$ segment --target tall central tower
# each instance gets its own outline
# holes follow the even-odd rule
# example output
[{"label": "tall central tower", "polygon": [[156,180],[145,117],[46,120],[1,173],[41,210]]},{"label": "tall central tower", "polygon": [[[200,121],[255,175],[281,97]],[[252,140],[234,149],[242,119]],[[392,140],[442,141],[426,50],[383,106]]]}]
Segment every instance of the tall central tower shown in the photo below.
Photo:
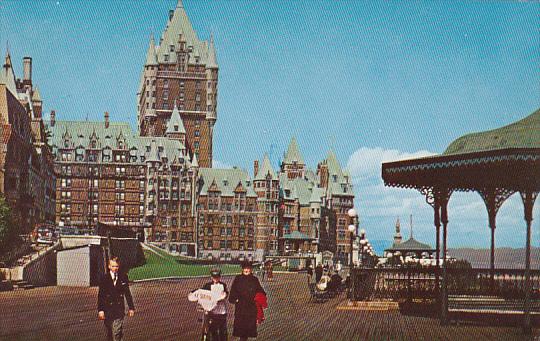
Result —
[{"label": "tall central tower", "polygon": [[174,106],[178,108],[185,130],[185,141],[186,147],[190,154],[196,156],[201,167],[212,167],[212,152],[213,130],[217,117],[218,68],[214,43],[212,34],[209,41],[200,41],[187,16],[181,0],[179,0],[175,9],[170,11],[166,27],[158,43],[151,37],[137,95],[138,127],[140,136],[165,136]]}]

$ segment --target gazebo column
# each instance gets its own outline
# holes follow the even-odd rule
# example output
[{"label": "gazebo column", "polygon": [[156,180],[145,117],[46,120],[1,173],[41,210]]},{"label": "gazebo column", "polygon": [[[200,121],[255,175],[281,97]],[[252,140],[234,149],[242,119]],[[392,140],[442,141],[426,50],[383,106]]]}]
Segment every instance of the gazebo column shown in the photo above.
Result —
[{"label": "gazebo column", "polygon": [[433,207],[434,211],[434,224],[436,231],[436,254],[435,277],[435,283],[436,297],[440,298],[439,291],[440,293],[440,269],[439,265],[440,251],[440,228],[441,224],[440,219],[440,204],[435,195],[432,187],[424,187],[419,189],[420,193],[425,196],[426,203]]},{"label": "gazebo column", "polygon": [[514,192],[514,191],[503,189],[505,188],[485,188],[478,191],[484,202],[486,206],[488,213],[488,222],[491,233],[490,262],[490,289],[493,290],[494,288],[495,258],[495,240],[496,218],[497,213],[499,209],[507,198],[511,196]]},{"label": "gazebo column", "polygon": [[435,271],[436,291],[437,297],[439,297],[440,289],[440,233],[440,229],[441,225],[440,216],[440,206],[437,202],[434,206],[434,223],[436,230],[436,262]]},{"label": "gazebo column", "polygon": [[524,217],[527,225],[526,240],[525,276],[525,288],[524,311],[524,322],[523,329],[525,333],[530,334],[532,330],[531,326],[530,309],[531,282],[530,277],[530,260],[531,238],[531,228],[533,217],[533,208],[538,192],[534,192],[531,190],[521,191],[520,193],[524,206]]},{"label": "gazebo column", "polygon": [[448,324],[448,284],[446,256],[447,250],[448,220],[448,202],[452,194],[452,190],[447,188],[433,188],[426,191],[426,202],[432,206],[435,212],[434,221],[437,232],[437,244],[436,248],[437,258],[436,262],[437,266],[435,270],[436,277],[436,281],[438,281],[437,277],[439,272],[440,245],[439,243],[441,222],[443,227],[442,240],[443,238],[442,253],[443,264],[442,269],[442,290],[439,290],[439,299],[441,307],[441,324],[444,325]]},{"label": "gazebo column", "polygon": [[443,242],[442,249],[442,257],[443,261],[442,274],[443,280],[442,278],[441,307],[441,324],[445,325],[448,324],[448,290],[447,283],[448,285],[447,268],[447,236],[448,216],[447,207],[449,198],[452,192],[447,190],[445,191],[441,191],[437,200],[440,202],[441,214],[441,221],[443,228],[443,234],[442,238]]}]

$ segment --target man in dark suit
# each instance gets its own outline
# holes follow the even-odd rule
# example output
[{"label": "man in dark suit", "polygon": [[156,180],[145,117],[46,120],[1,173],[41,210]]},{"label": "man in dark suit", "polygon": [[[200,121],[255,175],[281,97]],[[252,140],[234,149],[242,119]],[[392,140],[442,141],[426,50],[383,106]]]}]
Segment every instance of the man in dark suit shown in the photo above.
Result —
[{"label": "man in dark suit", "polygon": [[99,284],[98,303],[98,318],[104,321],[107,334],[107,340],[112,341],[122,341],[123,337],[123,321],[125,314],[124,296],[129,308],[128,314],[130,317],[134,315],[134,305],[131,293],[129,288],[129,284],[127,275],[119,272],[120,264],[118,257],[114,257],[109,260],[108,266],[109,270],[101,279]]}]

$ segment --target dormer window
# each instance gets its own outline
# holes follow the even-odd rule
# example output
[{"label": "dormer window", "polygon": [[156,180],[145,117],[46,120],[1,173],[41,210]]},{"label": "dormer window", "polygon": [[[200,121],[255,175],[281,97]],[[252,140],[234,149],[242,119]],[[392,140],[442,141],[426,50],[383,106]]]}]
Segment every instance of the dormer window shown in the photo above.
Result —
[{"label": "dormer window", "polygon": [[174,45],[170,45],[170,52],[174,52]]},{"label": "dormer window", "polygon": [[164,61],[167,62],[169,61],[169,56],[170,55],[166,54],[164,56]]},{"label": "dormer window", "polygon": [[177,132],[179,128],[178,125],[174,125],[174,131]]}]

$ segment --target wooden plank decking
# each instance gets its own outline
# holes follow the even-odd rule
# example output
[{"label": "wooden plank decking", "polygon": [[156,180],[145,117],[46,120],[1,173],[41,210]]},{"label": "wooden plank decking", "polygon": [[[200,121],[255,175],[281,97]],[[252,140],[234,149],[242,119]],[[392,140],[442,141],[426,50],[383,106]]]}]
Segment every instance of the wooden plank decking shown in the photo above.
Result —
[{"label": "wooden plank decking", "polygon": [[[259,328],[259,340],[322,340],[409,340],[413,341],[422,340],[531,340],[523,334],[520,328],[489,326],[463,325],[440,326],[438,319],[403,315],[397,310],[386,310],[366,309],[356,310],[338,309],[344,306],[345,295],[335,298],[323,303],[309,303],[309,294],[305,274],[276,274],[275,281],[263,283],[269,295],[269,308],[266,312],[267,319]],[[103,322],[97,320],[96,302],[97,288],[44,287],[24,291],[0,293],[0,340],[12,341],[21,340],[27,341],[36,340],[50,341],[73,340],[104,340]],[[125,340],[197,340],[200,328],[195,307],[186,297],[189,291],[202,285],[207,279],[187,279],[174,282],[149,282],[132,284],[132,291],[137,309],[135,317],[125,319]],[[233,309],[230,305],[229,320],[229,333],[232,333]],[[233,278],[229,277],[224,280],[230,285]],[[539,330],[534,330],[535,335],[540,335]]]}]

